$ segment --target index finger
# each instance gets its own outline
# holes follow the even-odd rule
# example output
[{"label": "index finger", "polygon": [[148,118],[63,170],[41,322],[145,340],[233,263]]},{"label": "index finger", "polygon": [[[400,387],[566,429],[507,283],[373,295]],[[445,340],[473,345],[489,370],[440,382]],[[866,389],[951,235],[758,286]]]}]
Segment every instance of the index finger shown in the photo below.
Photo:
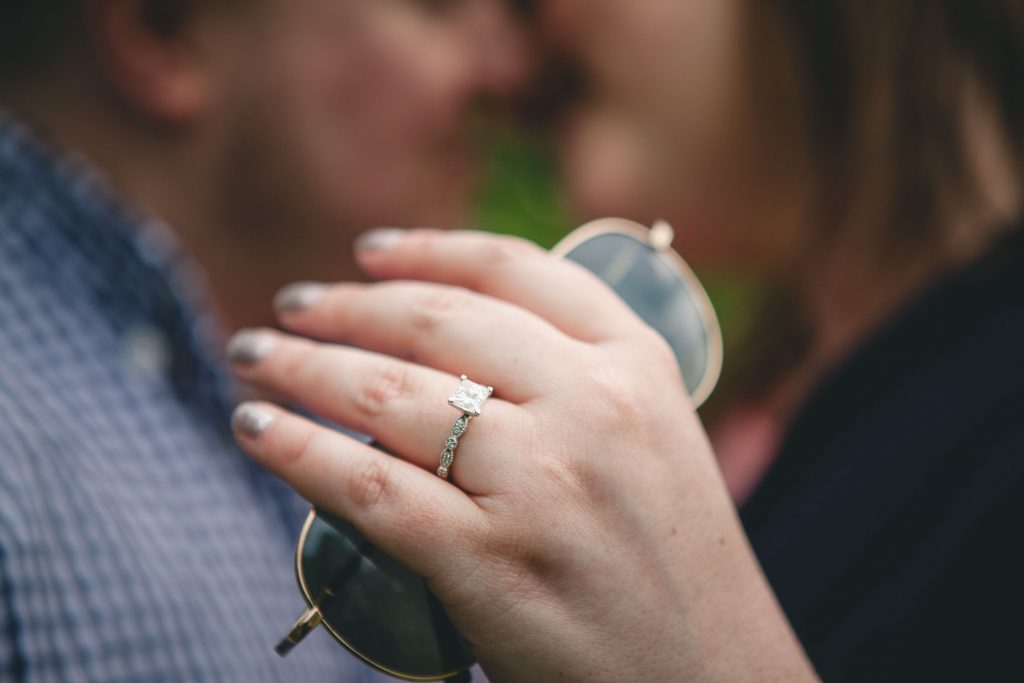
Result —
[{"label": "index finger", "polygon": [[572,337],[593,343],[628,338],[646,329],[646,325],[604,282],[581,266],[558,258],[526,240],[472,231],[409,230],[385,229],[366,233],[357,243],[357,256],[360,264],[370,275],[382,279],[409,279],[457,285],[518,305],[536,314]]}]

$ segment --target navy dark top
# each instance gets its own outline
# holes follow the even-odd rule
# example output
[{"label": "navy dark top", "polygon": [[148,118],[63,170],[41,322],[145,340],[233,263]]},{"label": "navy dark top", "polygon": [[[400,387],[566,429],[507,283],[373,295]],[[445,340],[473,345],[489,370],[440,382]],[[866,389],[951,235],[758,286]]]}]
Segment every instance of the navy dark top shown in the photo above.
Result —
[{"label": "navy dark top", "polygon": [[982,262],[938,285],[868,342],[817,390],[791,427],[775,465],[742,512],[744,524],[767,575],[806,650],[825,681],[1024,681],[1024,366],[1024,230],[1017,230]]}]

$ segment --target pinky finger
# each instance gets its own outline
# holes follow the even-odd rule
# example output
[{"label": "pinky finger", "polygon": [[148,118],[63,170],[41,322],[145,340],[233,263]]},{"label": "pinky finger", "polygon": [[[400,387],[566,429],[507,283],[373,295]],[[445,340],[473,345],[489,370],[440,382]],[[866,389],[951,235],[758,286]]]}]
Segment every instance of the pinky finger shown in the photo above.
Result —
[{"label": "pinky finger", "polygon": [[244,403],[236,409],[232,422],[237,441],[252,458],[288,483],[313,504],[354,524],[372,543],[417,574],[431,578],[465,552],[466,541],[480,525],[481,510],[462,491],[429,472],[326,427],[266,403]]}]

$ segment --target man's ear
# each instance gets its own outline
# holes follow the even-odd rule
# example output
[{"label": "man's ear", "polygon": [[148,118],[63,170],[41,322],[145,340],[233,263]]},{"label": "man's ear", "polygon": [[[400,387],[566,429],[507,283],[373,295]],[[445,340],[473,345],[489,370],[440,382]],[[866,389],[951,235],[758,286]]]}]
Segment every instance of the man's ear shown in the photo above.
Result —
[{"label": "man's ear", "polygon": [[194,31],[194,17],[179,17],[174,21],[159,22],[150,7],[152,0],[90,0],[93,37],[102,72],[114,95],[131,110],[144,117],[165,124],[185,124],[199,116],[207,105],[209,96],[208,75]]}]

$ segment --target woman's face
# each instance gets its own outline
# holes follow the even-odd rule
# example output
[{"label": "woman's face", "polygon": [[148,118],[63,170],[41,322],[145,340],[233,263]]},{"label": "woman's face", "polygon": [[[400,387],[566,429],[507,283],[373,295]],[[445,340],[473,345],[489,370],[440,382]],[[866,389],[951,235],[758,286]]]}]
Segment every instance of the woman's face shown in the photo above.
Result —
[{"label": "woman's face", "polygon": [[750,160],[742,123],[741,4],[736,0],[541,0],[541,24],[548,43],[583,70],[585,94],[570,114],[562,139],[564,168],[572,201],[584,216],[621,215],[648,221],[663,217],[674,223],[680,236],[678,246],[694,261],[733,263],[764,256],[771,233],[749,223],[747,179]]}]

